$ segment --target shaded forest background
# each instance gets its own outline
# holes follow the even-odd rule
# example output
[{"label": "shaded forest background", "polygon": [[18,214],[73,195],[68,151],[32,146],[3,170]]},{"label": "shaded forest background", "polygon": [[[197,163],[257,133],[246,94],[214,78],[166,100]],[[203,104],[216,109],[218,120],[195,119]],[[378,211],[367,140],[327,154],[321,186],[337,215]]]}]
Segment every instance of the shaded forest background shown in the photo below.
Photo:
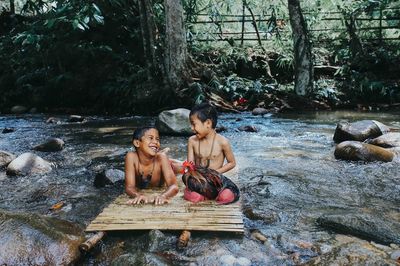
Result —
[{"label": "shaded forest background", "polygon": [[[261,107],[273,112],[297,109],[322,109],[345,108],[376,109],[399,107],[400,99],[399,79],[400,67],[400,4],[396,1],[352,1],[326,0],[302,2],[300,11],[305,23],[304,39],[311,49],[311,70],[312,85],[296,87],[301,82],[297,79],[301,66],[300,54],[296,49],[297,39],[290,7],[300,6],[300,1],[255,1],[184,0],[177,6],[171,1],[96,0],[92,1],[66,0],[11,0],[2,4],[0,18],[0,112],[7,114],[12,106],[22,105],[45,112],[60,112],[153,114],[165,109],[190,105],[208,99],[224,110],[250,110],[256,107]],[[185,27],[182,41],[172,27],[181,21]],[[185,69],[176,71],[182,60]]]}]

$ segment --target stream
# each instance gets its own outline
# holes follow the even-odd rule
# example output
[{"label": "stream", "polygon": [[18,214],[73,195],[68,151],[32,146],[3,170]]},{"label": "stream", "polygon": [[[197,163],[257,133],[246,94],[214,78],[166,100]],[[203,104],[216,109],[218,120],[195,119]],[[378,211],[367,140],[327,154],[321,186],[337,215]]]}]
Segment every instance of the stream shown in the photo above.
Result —
[{"label": "stream", "polygon": [[[332,140],[336,125],[340,121],[377,120],[391,127],[400,128],[400,112],[379,112],[336,111],[332,112],[312,112],[254,116],[249,113],[220,115],[218,125],[228,129],[221,133],[230,140],[237,162],[236,173],[241,187],[245,229],[244,235],[207,232],[194,232],[187,248],[178,251],[175,244],[180,231],[163,231],[111,232],[91,251],[83,255],[77,265],[125,265],[129,264],[166,265],[269,265],[330,264],[334,261],[340,265],[353,264],[396,265],[396,261],[390,258],[390,254],[400,249],[400,184],[399,162],[376,162],[370,163],[336,160],[333,155],[335,144]],[[116,197],[124,191],[122,183],[97,189],[93,184],[95,175],[105,169],[124,169],[124,156],[131,148],[131,135],[135,127],[154,124],[155,118],[134,116],[120,117],[89,116],[84,123],[67,123],[67,116],[53,116],[62,122],[58,124],[45,123],[49,115],[34,114],[30,115],[0,115],[0,128],[15,128],[14,132],[0,135],[0,149],[17,155],[31,151],[32,147],[51,137],[58,137],[65,141],[65,147],[61,152],[33,152],[53,164],[53,170],[46,174],[10,177],[6,175],[5,169],[0,169],[0,209],[19,212],[31,212],[63,219],[79,224],[83,229]],[[169,157],[185,160],[187,137],[173,136],[161,136],[161,146],[170,148]],[[327,228],[320,224],[343,219],[349,216],[342,223],[362,223],[378,227],[382,230],[374,239],[374,232],[367,234],[351,227],[340,226]],[[390,243],[379,237],[389,231],[398,235]],[[255,126],[259,132],[244,132],[237,129],[245,125]],[[51,212],[49,208],[60,200],[66,203],[60,210]]]}]

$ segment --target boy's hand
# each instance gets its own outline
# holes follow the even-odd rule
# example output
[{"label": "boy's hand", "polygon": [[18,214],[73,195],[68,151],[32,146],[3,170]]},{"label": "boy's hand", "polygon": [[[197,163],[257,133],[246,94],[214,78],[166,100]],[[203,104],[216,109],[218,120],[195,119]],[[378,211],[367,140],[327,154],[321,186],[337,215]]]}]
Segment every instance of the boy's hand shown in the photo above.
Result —
[{"label": "boy's hand", "polygon": [[169,201],[166,197],[162,195],[157,195],[154,201],[155,206],[156,205],[162,205],[168,203],[169,203]]},{"label": "boy's hand", "polygon": [[138,204],[145,203],[145,204],[149,202],[149,199],[144,195],[139,195],[135,197],[136,198],[131,199],[126,202],[128,204]]}]

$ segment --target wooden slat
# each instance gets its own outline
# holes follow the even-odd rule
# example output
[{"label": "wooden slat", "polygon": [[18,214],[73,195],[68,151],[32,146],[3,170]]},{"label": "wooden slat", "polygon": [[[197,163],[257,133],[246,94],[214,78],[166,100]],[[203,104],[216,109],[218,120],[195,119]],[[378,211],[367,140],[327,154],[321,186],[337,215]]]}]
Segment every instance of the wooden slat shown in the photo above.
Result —
[{"label": "wooden slat", "polygon": [[[134,205],[125,204],[130,199],[124,194],[119,196],[108,206],[100,213],[96,219],[92,221],[86,229],[86,231],[136,230],[147,230],[151,229],[168,230],[190,230],[207,231],[244,232],[243,220],[240,202],[227,205],[219,205],[212,201],[207,201],[195,204],[188,202],[183,199],[183,193],[181,192],[173,198],[169,204],[161,205],[148,204]],[[143,192],[148,195],[153,196],[160,193],[161,191],[147,190]]]}]

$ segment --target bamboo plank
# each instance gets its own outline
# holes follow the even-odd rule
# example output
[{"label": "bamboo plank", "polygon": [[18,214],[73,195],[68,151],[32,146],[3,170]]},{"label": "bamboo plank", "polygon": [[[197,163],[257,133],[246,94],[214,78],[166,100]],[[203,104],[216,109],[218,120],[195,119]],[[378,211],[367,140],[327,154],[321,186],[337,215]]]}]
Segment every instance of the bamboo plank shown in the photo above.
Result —
[{"label": "bamboo plank", "polygon": [[[195,204],[188,202],[183,199],[183,193],[181,192],[173,198],[169,204],[161,205],[146,204],[132,205],[126,203],[130,198],[125,194],[119,196],[96,217],[85,230],[89,231],[140,230],[158,229],[161,230],[185,230],[235,232],[244,233],[243,218],[240,201],[229,205],[218,205],[213,201],[207,201]],[[146,190],[142,192],[149,196],[153,196],[161,193],[156,190],[148,191]]]},{"label": "bamboo plank", "polygon": [[[169,204],[161,205],[146,204],[134,205],[127,204],[129,197],[124,194],[118,197],[98,215],[98,217],[87,227],[86,231],[97,231],[101,232],[119,230],[150,230],[154,229],[165,230],[183,230],[184,232],[193,231],[217,231],[244,234],[243,216],[240,202],[228,205],[218,205],[213,201],[207,201],[195,204],[189,202],[184,200],[182,190],[177,196],[173,198]],[[149,196],[154,196],[160,193],[160,191],[141,191]]]}]

